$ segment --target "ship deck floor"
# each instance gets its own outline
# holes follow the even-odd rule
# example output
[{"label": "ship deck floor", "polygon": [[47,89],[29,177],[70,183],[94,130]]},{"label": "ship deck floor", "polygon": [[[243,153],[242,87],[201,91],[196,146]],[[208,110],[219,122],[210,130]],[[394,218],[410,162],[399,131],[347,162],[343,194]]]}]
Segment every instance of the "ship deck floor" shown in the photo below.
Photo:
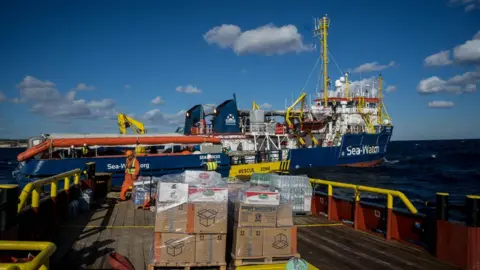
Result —
[{"label": "ship deck floor", "polygon": [[[149,261],[153,236],[154,215],[150,210],[134,209],[132,202],[120,202],[116,203],[116,199],[110,199],[109,203],[81,215],[69,222],[62,225],[56,236],[57,251],[52,258],[51,265],[53,269],[112,269],[106,259],[108,254],[114,251],[128,258],[136,269],[146,269]],[[373,235],[356,231],[347,226],[329,221],[325,217],[301,216],[293,219],[298,228],[298,251],[304,259],[321,270],[332,269],[363,269],[367,270],[380,269],[458,269],[439,261],[429,254],[417,248],[395,241],[388,241]]]}]

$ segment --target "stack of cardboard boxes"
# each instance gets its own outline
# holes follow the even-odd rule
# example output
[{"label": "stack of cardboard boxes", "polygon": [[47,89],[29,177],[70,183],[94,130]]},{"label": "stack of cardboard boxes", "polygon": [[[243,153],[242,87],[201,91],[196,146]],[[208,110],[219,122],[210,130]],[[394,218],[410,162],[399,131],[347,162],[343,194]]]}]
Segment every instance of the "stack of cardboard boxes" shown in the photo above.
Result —
[{"label": "stack of cardboard boxes", "polygon": [[222,186],[219,175],[205,172],[192,172],[188,171],[176,177],[169,177],[169,182],[158,182],[157,203],[153,252],[153,264],[160,266],[213,265],[225,265],[225,258],[227,223],[227,215],[228,189]]},{"label": "stack of cardboard boxes", "polygon": [[232,226],[231,231],[233,235],[232,250],[232,256],[234,259],[243,258],[274,257],[295,256],[297,253],[297,231],[295,226],[293,226],[292,211],[291,205],[285,204],[280,204],[280,196],[278,192],[269,190],[265,188],[251,187],[240,192],[239,196],[232,199],[230,206],[231,222]]}]

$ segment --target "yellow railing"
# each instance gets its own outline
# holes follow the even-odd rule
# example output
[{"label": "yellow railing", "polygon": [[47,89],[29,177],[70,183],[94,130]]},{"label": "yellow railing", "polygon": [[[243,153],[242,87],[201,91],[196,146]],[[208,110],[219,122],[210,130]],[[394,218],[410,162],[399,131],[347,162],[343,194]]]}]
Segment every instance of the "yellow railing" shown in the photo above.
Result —
[{"label": "yellow railing", "polygon": [[53,176],[38,180],[27,184],[23,189],[21,193],[19,198],[18,209],[18,214],[25,207],[27,200],[31,193],[31,204],[32,208],[37,209],[40,204],[40,195],[44,186],[50,184],[50,196],[54,201],[58,193],[58,181],[64,179],[64,187],[62,191],[68,192],[70,188],[71,184],[71,178],[73,177],[74,186],[75,185],[79,184],[80,178],[82,172],[80,169],[76,169],[70,171]]},{"label": "yellow railing", "polygon": [[0,270],[12,270],[23,269],[27,270],[34,269],[38,269],[45,270],[49,268],[49,264],[50,258],[56,250],[55,244],[48,242],[42,242],[20,241],[0,241],[0,250],[5,251],[41,251],[35,257],[32,261],[19,263],[0,263]]},{"label": "yellow railing", "polygon": [[366,192],[377,193],[387,195],[387,208],[392,209],[393,207],[393,197],[398,197],[405,205],[410,212],[414,214],[418,212],[414,205],[410,201],[402,192],[394,190],[364,186],[331,181],[316,179],[310,179],[311,184],[315,184],[326,185],[328,189],[328,196],[333,196],[333,187],[345,188],[354,190],[355,196],[355,202],[360,200],[360,191]]}]

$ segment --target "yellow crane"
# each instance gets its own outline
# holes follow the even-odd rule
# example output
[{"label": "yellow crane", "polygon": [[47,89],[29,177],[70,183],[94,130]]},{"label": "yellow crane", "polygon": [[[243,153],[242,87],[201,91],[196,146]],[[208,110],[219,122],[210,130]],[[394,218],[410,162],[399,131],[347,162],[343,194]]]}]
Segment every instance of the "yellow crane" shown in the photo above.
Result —
[{"label": "yellow crane", "polygon": [[130,128],[129,127],[133,130],[135,134],[143,134],[147,133],[144,127],[144,124],[141,122],[126,115],[126,114],[121,113],[117,115],[118,127],[119,125],[120,134],[127,134],[127,128]]},{"label": "yellow crane", "polygon": [[[297,137],[301,145],[305,145],[305,142],[301,135],[301,132],[304,128],[304,115],[305,101],[307,94],[303,91],[299,98],[289,107],[287,109],[285,113],[285,118],[288,128],[292,130]],[[318,145],[318,141],[307,127],[306,132],[310,137],[314,145]],[[298,118],[300,130],[296,130],[294,120]],[[292,112],[300,102],[300,108],[298,112]]]},{"label": "yellow crane", "polygon": [[[120,134],[127,134],[127,128],[131,128],[134,132],[136,134],[143,134],[147,133],[143,123],[126,115],[126,114],[121,113],[117,115],[117,120],[120,132]],[[135,150],[136,153],[145,153],[145,147],[141,146],[137,146]]]}]

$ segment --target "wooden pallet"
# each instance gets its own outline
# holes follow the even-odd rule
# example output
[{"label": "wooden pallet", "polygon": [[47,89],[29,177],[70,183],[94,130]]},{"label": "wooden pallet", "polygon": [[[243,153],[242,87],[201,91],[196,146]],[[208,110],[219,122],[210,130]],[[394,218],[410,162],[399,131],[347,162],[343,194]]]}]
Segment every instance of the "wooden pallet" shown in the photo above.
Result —
[{"label": "wooden pallet", "polygon": [[149,264],[147,269],[150,270],[160,269],[160,270],[164,269],[168,269],[189,270],[201,270],[206,268],[211,269],[227,270],[227,264],[225,263],[214,263],[210,264],[204,263],[206,264],[198,263],[192,263],[179,265],[162,263],[157,263],[155,264]]},{"label": "wooden pallet", "polygon": [[285,255],[277,256],[269,256],[247,257],[237,257],[232,254],[232,259],[235,266],[249,265],[264,264],[268,264],[287,263],[292,257],[300,258],[300,254]]}]

